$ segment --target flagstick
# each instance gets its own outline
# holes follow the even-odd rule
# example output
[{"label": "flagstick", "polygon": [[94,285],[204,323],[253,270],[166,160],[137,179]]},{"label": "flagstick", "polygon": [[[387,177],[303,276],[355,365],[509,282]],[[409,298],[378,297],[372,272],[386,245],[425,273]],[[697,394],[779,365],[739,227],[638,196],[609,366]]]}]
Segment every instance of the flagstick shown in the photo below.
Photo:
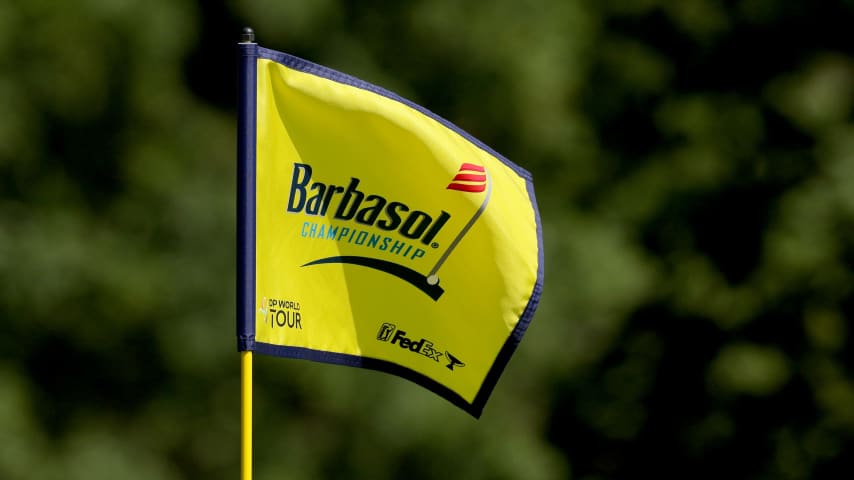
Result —
[{"label": "flagstick", "polygon": [[241,358],[241,476],[241,480],[251,480],[252,476],[252,357],[252,351],[245,351],[240,352]]},{"label": "flagstick", "polygon": [[484,199],[479,208],[451,243],[428,274],[427,279],[428,284],[435,285],[438,281],[437,273],[440,268],[465,235],[467,234],[479,217],[484,211],[491,197],[492,186],[491,179],[488,172],[486,172],[488,188]]},{"label": "flagstick", "polygon": [[254,348],[255,328],[255,181],[256,86],[257,46],[254,41],[254,31],[247,26],[242,32],[239,44],[239,93],[237,153],[237,285],[237,331],[238,347],[241,357],[241,480],[252,480],[252,352]]}]

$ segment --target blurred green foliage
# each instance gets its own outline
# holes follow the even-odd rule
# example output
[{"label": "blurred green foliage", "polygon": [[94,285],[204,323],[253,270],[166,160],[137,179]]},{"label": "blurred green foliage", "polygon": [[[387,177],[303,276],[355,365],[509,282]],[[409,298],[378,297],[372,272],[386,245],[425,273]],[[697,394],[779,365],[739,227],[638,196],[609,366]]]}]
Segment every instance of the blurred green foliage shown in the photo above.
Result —
[{"label": "blurred green foliage", "polygon": [[611,479],[677,475],[695,478],[835,478],[854,469],[854,345],[847,332],[854,309],[854,51],[850,38],[854,3],[752,0],[348,1],[255,0],[219,2],[108,0],[69,2],[17,0],[0,4],[0,442],[0,479],[234,478],[238,476],[238,367],[234,334],[234,258],[236,41],[240,26],[253,25],[260,44],[308,58],[389,88],[449,119],[533,173],[545,231],[546,291],[539,312],[478,422],[414,384],[375,372],[273,358],[256,358],[255,478],[324,478]]}]

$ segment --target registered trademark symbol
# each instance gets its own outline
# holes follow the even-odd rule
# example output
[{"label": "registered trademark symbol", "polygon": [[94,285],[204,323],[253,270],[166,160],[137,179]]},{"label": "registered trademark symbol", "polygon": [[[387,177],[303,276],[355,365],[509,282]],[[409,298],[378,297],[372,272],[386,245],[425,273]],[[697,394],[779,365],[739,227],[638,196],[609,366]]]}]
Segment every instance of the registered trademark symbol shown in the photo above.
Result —
[{"label": "registered trademark symbol", "polygon": [[437,242],[433,242],[431,245],[431,247],[435,249],[439,247],[439,244]]}]

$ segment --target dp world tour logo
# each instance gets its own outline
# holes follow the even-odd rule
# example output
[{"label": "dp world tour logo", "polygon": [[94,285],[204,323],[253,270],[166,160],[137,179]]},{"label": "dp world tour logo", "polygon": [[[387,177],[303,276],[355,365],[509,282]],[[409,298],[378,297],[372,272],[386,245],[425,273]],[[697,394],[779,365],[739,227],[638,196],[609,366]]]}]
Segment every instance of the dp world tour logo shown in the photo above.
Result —
[{"label": "dp world tour logo", "polygon": [[[379,194],[366,194],[359,190],[360,179],[352,177],[347,187],[312,181],[312,166],[295,162],[287,208],[288,213],[303,213],[310,215],[329,216],[336,220],[352,220],[359,224],[390,232],[396,231],[400,236],[426,246],[433,245],[432,241],[452,216],[443,210],[437,215],[431,215],[424,211],[412,209],[405,202],[389,200]],[[483,166],[464,162],[445,189],[465,194],[486,193],[479,208],[445,249],[435,264],[426,275],[411,268],[391,261],[364,256],[348,255],[323,258],[306,263],[302,267],[332,263],[344,263],[358,265],[385,272],[411,284],[434,300],[438,300],[445,291],[439,284],[439,270],[487,207],[491,194],[491,184],[488,173]],[[413,259],[422,257],[425,252],[422,248],[394,240],[390,237],[374,234],[345,227],[329,227],[325,230],[305,224],[302,235],[370,246]]]}]

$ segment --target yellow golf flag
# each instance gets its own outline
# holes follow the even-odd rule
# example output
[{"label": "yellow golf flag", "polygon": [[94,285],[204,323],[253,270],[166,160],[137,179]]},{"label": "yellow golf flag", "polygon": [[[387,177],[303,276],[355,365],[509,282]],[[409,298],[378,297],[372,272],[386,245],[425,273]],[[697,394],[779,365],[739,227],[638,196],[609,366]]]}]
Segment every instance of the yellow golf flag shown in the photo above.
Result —
[{"label": "yellow golf flag", "polygon": [[241,226],[248,240],[240,247],[247,259],[240,274],[244,317],[238,328],[240,350],[376,369],[404,377],[436,392],[477,417],[534,314],[542,290],[543,258],[540,222],[530,174],[441,117],[386,90],[328,68],[285,54],[250,44],[241,46],[252,60],[244,73],[251,90],[245,93],[247,122],[242,150],[251,167],[243,173],[245,185],[239,207]]}]

